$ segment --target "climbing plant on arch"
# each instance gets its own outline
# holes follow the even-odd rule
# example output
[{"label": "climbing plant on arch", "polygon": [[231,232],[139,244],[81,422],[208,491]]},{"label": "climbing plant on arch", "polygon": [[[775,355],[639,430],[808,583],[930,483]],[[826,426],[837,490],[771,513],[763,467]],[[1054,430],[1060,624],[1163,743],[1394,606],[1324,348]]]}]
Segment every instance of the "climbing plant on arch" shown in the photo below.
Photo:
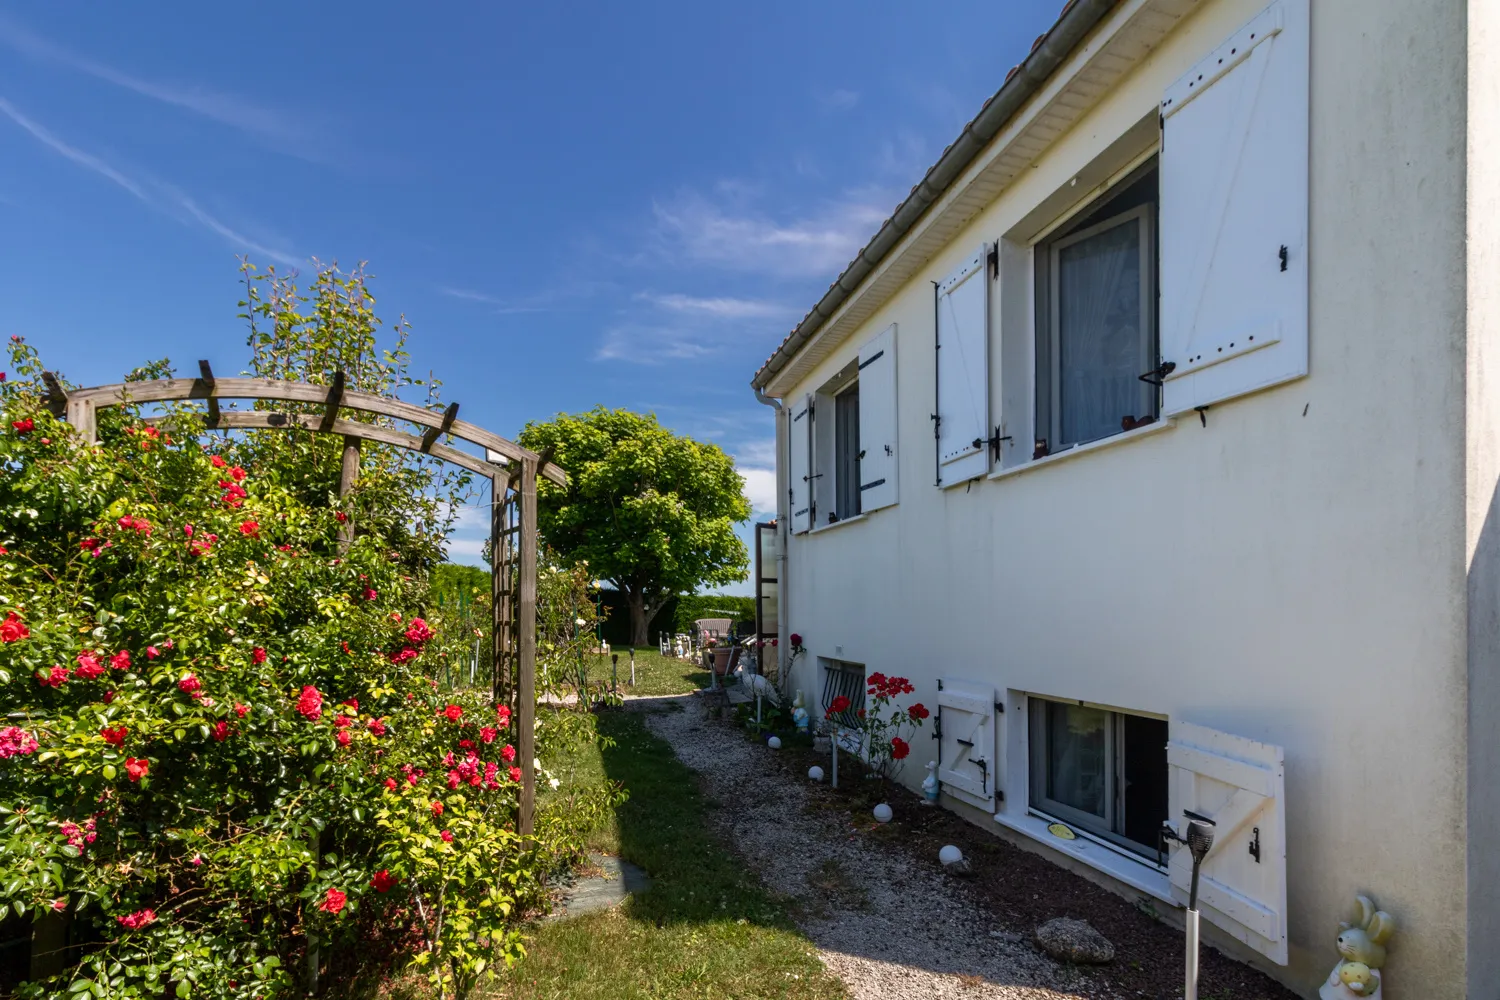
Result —
[{"label": "climbing plant on arch", "polygon": [[[90,995],[279,996],[312,984],[318,956],[400,952],[419,961],[451,995],[462,995],[489,966],[520,955],[510,909],[536,902],[541,869],[572,842],[559,825],[558,795],[522,809],[523,778],[533,778],[526,712],[523,597],[526,495],[540,477],[562,477],[543,457],[487,435],[485,460],[456,448],[457,411],[423,410],[412,434],[397,429],[391,401],[371,402],[338,386],[271,381],[269,390],[237,380],[151,378],[81,390],[44,378],[32,356],[14,344],[9,375],[0,389],[0,865],[0,938],[34,926],[29,996],[54,996],[83,982]],[[393,445],[441,458],[443,448],[497,484],[502,623],[496,683],[503,713],[481,692],[442,693],[428,683],[446,641],[421,574],[435,550],[407,531],[405,515],[380,520],[382,503],[400,511],[413,482],[392,465]],[[200,436],[201,430],[245,427],[310,428],[314,433]],[[558,748],[551,716],[537,730],[543,758]],[[347,462],[344,498],[332,497],[341,449]],[[318,445],[324,422],[342,448]],[[250,413],[230,409],[231,399],[259,401]],[[145,416],[148,394],[167,412]]]}]

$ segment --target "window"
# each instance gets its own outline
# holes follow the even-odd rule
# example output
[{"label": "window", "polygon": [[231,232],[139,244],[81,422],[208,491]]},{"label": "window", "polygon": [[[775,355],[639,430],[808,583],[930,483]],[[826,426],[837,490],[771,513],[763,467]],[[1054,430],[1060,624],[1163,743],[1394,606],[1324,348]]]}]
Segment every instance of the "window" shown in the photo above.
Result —
[{"label": "window", "polygon": [[858,381],[835,396],[835,464],[836,498],[835,515],[839,520],[860,514],[860,433],[859,408],[860,400],[859,385]]},{"label": "window", "polygon": [[819,662],[823,669],[823,691],[820,706],[823,713],[829,713],[839,697],[848,701],[842,711],[828,716],[833,723],[850,728],[859,728],[860,722],[858,714],[864,707],[866,687],[864,665],[828,658],[819,657]]},{"label": "window", "polygon": [[1036,397],[1037,457],[1154,422],[1159,412],[1157,387],[1139,378],[1158,364],[1156,236],[1158,175],[1154,158],[1124,181],[1112,194],[1036,246]]},{"label": "window", "polygon": [[1117,712],[1076,703],[1031,698],[1030,707],[1031,808],[1142,854],[1156,855],[1159,829],[1168,818],[1167,765],[1168,723],[1163,720]]}]

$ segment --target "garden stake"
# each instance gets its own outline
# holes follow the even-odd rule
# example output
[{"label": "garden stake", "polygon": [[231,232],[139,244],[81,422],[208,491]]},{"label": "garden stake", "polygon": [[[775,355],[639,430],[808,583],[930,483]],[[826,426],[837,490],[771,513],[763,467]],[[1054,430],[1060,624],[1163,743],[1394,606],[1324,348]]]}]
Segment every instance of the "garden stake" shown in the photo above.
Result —
[{"label": "garden stake", "polygon": [[635,651],[632,646],[629,650],[630,666],[630,686],[634,687],[636,683],[635,666]]},{"label": "garden stake", "polygon": [[612,669],[612,682],[611,680],[612,693],[618,695],[618,653],[611,653]]},{"label": "garden stake", "polygon": [[1199,912],[1197,902],[1201,864],[1212,848],[1214,841],[1214,825],[1212,821],[1189,814],[1190,821],[1185,839],[1176,834],[1169,824],[1163,829],[1163,836],[1186,845],[1192,857],[1192,868],[1188,908],[1185,915],[1186,944],[1185,951],[1185,979],[1184,1000],[1197,1000],[1198,994],[1197,988],[1199,957]]},{"label": "garden stake", "polygon": [[832,734],[831,744],[832,748],[831,777],[831,786],[837,790],[838,784],[838,731],[836,726]]}]

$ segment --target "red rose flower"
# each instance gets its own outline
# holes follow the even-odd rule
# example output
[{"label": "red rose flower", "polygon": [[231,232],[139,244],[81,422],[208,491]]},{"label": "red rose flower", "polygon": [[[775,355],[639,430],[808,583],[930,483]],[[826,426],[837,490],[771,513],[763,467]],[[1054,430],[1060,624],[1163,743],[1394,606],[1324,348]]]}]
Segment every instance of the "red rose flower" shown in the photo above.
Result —
[{"label": "red rose flower", "polygon": [[210,460],[212,465],[216,468],[222,468],[226,467],[227,463],[220,455],[213,455]]},{"label": "red rose flower", "polygon": [[234,710],[238,718],[244,718],[247,713],[248,713],[250,706],[243,704],[236,703],[234,706]]},{"label": "red rose flower", "polygon": [[106,704],[112,703],[116,693],[115,691],[112,690],[106,691],[102,697],[102,701]]},{"label": "red rose flower", "polygon": [[398,788],[398,784],[394,778],[387,778],[384,782],[385,787],[390,791],[394,791]]},{"label": "red rose flower", "polygon": [[920,703],[915,703],[908,708],[908,715],[915,719],[925,719],[930,716],[930,712]]},{"label": "red rose flower", "polygon": [[76,660],[78,665],[75,671],[77,677],[81,679],[92,679],[103,674],[105,669],[94,652],[85,650],[77,655]]},{"label": "red rose flower", "polygon": [[848,710],[851,704],[850,700],[845,696],[839,695],[830,704],[825,714],[825,718],[831,718]]},{"label": "red rose flower", "polygon": [[802,638],[800,634],[796,633],[792,633],[789,637],[790,643],[794,646],[802,646]]},{"label": "red rose flower", "polygon": [[347,513],[339,511],[335,513],[336,520],[340,523],[345,523],[347,520]]},{"label": "red rose flower", "polygon": [[900,760],[906,758],[910,752],[910,746],[904,740],[899,737],[894,737],[891,741],[891,754],[893,759]]},{"label": "red rose flower", "polygon": [[337,915],[344,907],[347,900],[347,895],[338,889],[330,887],[327,891],[324,899],[317,908],[325,912]]},{"label": "red rose flower", "polygon": [[127,758],[126,771],[128,779],[132,782],[137,782],[148,776],[150,765],[149,760],[132,758]]},{"label": "red rose flower", "polygon": [[69,676],[69,668],[54,664],[46,674],[37,673],[38,683],[43,687],[61,688],[67,681]]},{"label": "red rose flower", "polygon": [[444,807],[442,802],[434,800],[431,804],[431,812],[434,817],[442,815]]},{"label": "red rose flower", "polygon": [[30,634],[29,630],[14,611],[10,611],[3,622],[0,622],[0,640],[7,644],[28,638]]},{"label": "red rose flower", "polygon": [[310,721],[317,721],[322,715],[322,696],[315,686],[308,685],[303,688],[298,700],[297,711]]},{"label": "red rose flower", "polygon": [[382,736],[386,734],[388,730],[383,718],[372,718],[367,723],[367,727],[371,733],[377,736]]},{"label": "red rose flower", "polygon": [[127,650],[121,650],[111,656],[110,661],[111,667],[118,670],[128,670],[132,665],[131,655]]},{"label": "red rose flower", "polygon": [[0,760],[16,756],[28,756],[39,748],[39,742],[27,731],[15,726],[7,726],[0,729]]},{"label": "red rose flower", "polygon": [[93,551],[99,548],[100,543],[98,539],[91,537],[87,537],[80,541],[79,546],[82,551]]},{"label": "red rose flower", "polygon": [[391,875],[388,870],[382,869],[376,873],[369,884],[379,893],[383,893],[387,892],[398,884],[399,878]]},{"label": "red rose flower", "polygon": [[378,592],[372,588],[366,587],[364,590],[362,595],[364,600],[371,601],[375,601],[378,597]]},{"label": "red rose flower", "polygon": [[146,649],[146,654],[148,658],[148,661],[153,661],[161,655],[159,649],[153,645],[149,645]]},{"label": "red rose flower", "polygon": [[501,760],[507,764],[513,763],[517,755],[514,746],[507,744],[501,749],[500,756]]},{"label": "red rose flower", "polygon": [[511,711],[508,705],[502,704],[497,706],[496,713],[498,726],[503,729],[508,727],[511,715]]},{"label": "red rose flower", "polygon": [[508,775],[511,781],[518,783],[522,780],[523,774],[521,768],[515,766],[509,767]]},{"label": "red rose flower", "polygon": [[336,733],[336,740],[341,747],[345,747],[349,746],[352,739],[351,735],[347,730],[341,729]]},{"label": "red rose flower", "polygon": [[116,917],[117,923],[128,930],[138,930],[154,922],[157,918],[154,910],[147,908],[128,915]]},{"label": "red rose flower", "polygon": [[263,648],[258,646],[253,648],[252,653],[252,660],[255,665],[263,664],[267,658],[267,651]]},{"label": "red rose flower", "polygon": [[127,727],[123,725],[113,727],[107,727],[101,728],[100,733],[101,737],[109,744],[115,746],[122,746],[128,733]]},{"label": "red rose flower", "polygon": [[229,724],[224,720],[219,720],[214,724],[213,731],[213,736],[216,741],[223,742],[229,734]]},{"label": "red rose flower", "polygon": [[242,535],[252,538],[259,538],[259,525],[257,521],[247,520],[240,524],[239,529]]},{"label": "red rose flower", "polygon": [[434,634],[422,618],[418,617],[412,619],[405,633],[407,640],[414,644],[422,644],[432,639]]},{"label": "red rose flower", "polygon": [[391,663],[398,665],[409,661],[418,657],[420,654],[414,647],[406,646],[398,652],[390,654],[388,658]]},{"label": "red rose flower", "polygon": [[32,418],[24,418],[24,419],[12,422],[12,427],[16,430],[18,434],[23,434],[31,432],[34,428],[34,424]]},{"label": "red rose flower", "polygon": [[451,831],[446,829],[440,832],[441,839],[446,843],[452,843],[454,838]]},{"label": "red rose flower", "polygon": [[229,468],[229,475],[237,482],[244,480],[248,472],[238,465]]},{"label": "red rose flower", "polygon": [[483,743],[488,744],[493,743],[498,734],[498,730],[492,727],[485,727],[480,728],[480,738]]},{"label": "red rose flower", "polygon": [[198,697],[202,687],[201,682],[192,674],[188,674],[178,682],[178,686],[181,691],[194,697]]},{"label": "red rose flower", "polygon": [[462,718],[463,712],[462,707],[455,704],[449,704],[443,710],[443,714],[449,721],[458,722]]}]

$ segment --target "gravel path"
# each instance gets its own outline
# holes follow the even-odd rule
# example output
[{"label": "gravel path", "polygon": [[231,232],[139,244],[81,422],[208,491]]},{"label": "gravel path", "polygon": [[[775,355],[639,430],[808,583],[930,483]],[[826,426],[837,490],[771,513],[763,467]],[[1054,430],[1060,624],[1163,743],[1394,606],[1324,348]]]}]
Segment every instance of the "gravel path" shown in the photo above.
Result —
[{"label": "gravel path", "polygon": [[669,699],[683,705],[684,711],[653,712],[646,717],[650,730],[673,746],[680,760],[703,776],[707,791],[722,807],[716,812],[733,847],[753,866],[771,889],[799,900],[798,922],[819,949],[826,966],[845,983],[856,1000],[989,1000],[1034,1000],[1105,996],[1086,980],[1036,951],[1027,940],[1005,929],[964,884],[935,866],[921,867],[873,844],[849,823],[812,807],[806,786],[789,780],[765,748],[748,741],[731,724],[707,718],[697,697]]}]

